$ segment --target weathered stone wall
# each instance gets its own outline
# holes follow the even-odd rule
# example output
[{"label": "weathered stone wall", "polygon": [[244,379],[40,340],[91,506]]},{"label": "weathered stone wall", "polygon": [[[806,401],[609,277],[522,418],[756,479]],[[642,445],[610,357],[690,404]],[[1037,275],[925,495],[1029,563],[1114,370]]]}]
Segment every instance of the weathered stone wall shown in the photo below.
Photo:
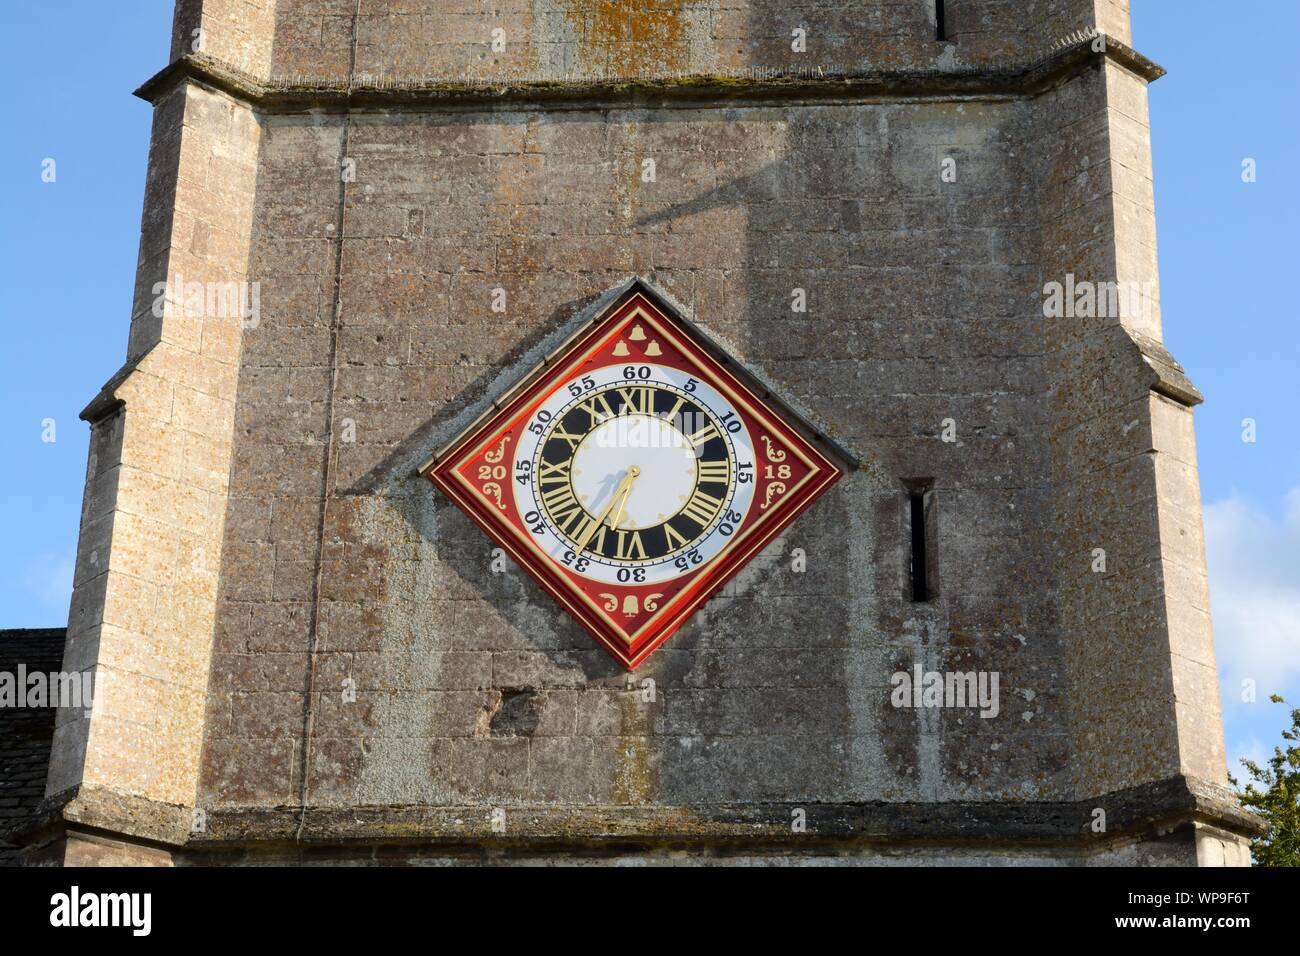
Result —
[{"label": "weathered stone wall", "polygon": [[[223,537],[242,318],[240,305],[209,312],[205,290],[245,279],[259,134],[255,115],[246,106],[195,85],[176,87],[157,104],[127,363],[82,414],[93,426],[64,668],[93,674],[97,706],[93,718],[79,710],[60,711],[47,787],[51,795],[97,786],[175,804],[192,804],[196,788]],[[187,307],[186,289],[199,283],[197,308]]]},{"label": "weathered stone wall", "polygon": [[[1047,319],[1059,585],[1073,719],[1076,785],[1080,793],[1108,791],[1181,772],[1221,783],[1227,774],[1215,681],[1191,406],[1200,396],[1169,397],[1181,370],[1170,370],[1162,346],[1145,84],[1111,64],[1037,103],[1047,134],[1037,141],[1043,189],[1044,280],[1065,281],[1067,273],[1096,282],[1149,283],[1150,295],[1143,307],[1104,317]],[[1140,737],[1128,732],[1134,725],[1149,728]],[[1096,568],[1100,548],[1105,570]]]},{"label": "weathered stone wall", "polygon": [[266,76],[271,68],[272,48],[275,36],[278,0],[176,0],[172,27],[171,60],[193,52],[205,52],[242,71],[257,76]]},{"label": "weathered stone wall", "polygon": [[[1127,5],[1122,0],[948,0],[948,42],[937,42],[929,2],[483,4],[391,0],[205,0],[178,4],[174,58],[200,23],[208,57],[148,93],[159,108],[141,255],[141,289],[182,265],[197,278],[247,278],[260,284],[260,312],[253,328],[158,320],[138,300],[126,375],[92,405],[95,435],[68,655],[78,666],[114,666],[130,677],[116,712],[64,729],[50,792],[77,783],[212,811],[211,850],[308,830],[347,841],[350,827],[395,838],[483,839],[476,829],[494,808],[534,807],[536,820],[574,810],[573,842],[587,827],[697,833],[792,805],[874,807],[870,825],[888,842],[894,807],[941,806],[952,834],[1015,845],[1048,824],[969,824],[963,807],[1040,800],[1059,838],[1072,841],[1088,824],[1089,798],[1182,775],[1222,782],[1189,405],[1198,399],[1159,342],[1159,311],[1108,318],[1045,320],[1043,286],[1072,272],[1080,279],[1155,281],[1145,81],[1098,50],[1031,81],[1015,67],[1036,64],[1060,36],[1096,27],[1127,41]],[[415,467],[565,336],[571,319],[600,293],[640,274],[863,462],[630,677],[517,568],[495,574],[489,540],[415,474]],[[425,79],[734,74],[751,67],[876,70],[871,94],[704,84],[694,97],[680,87],[518,87],[495,99],[365,81],[367,102],[352,102],[349,76]],[[1001,711],[896,709],[889,679],[898,670],[997,672]],[[1176,811],[1186,826],[1153,844],[1143,790],[1128,792],[1136,842],[1106,850],[1107,859],[1238,858],[1192,825],[1176,780]],[[908,482],[929,482],[937,594],[910,601]],[[102,829],[115,811],[87,797],[76,811]],[[200,482],[188,449],[197,434],[210,462]],[[807,26],[809,54],[789,50],[793,26]],[[159,615],[180,586],[187,617]],[[454,816],[408,822],[410,807]],[[1107,549],[1107,572],[1092,570],[1093,548]],[[808,313],[790,309],[794,289],[805,289]],[[493,28],[506,28],[506,50],[489,48]]]},{"label": "weathered stone wall", "polygon": [[[308,797],[323,803],[534,801],[689,803],[709,800],[1048,797],[1066,792],[1068,753],[1049,591],[1022,585],[1049,563],[1036,261],[1037,217],[1032,178],[1017,154],[1030,111],[1019,101],[952,104],[645,110],[271,117],[265,125],[252,269],[264,287],[262,324],[245,338],[223,596],[205,766],[204,801],[286,803],[299,797],[304,688],[313,687]],[[658,702],[645,706],[612,660],[520,574],[492,575],[488,541],[411,473],[467,409],[522,369],[580,301],[632,274],[645,274],[690,308],[699,322],[870,461],[797,524],[768,555],[636,673],[658,681]],[[1006,709],[996,721],[891,708],[889,676],[916,663],[938,670],[1000,670]],[[931,607],[908,601],[904,479],[935,478],[941,594]],[[358,178],[344,186],[339,311],[332,335],[332,243],[344,141]],[[808,289],[809,314],[790,312],[793,288]],[[330,490],[323,543],[317,540],[322,485]],[[790,571],[791,548],[809,552],[808,573]],[[939,181],[944,156],[958,160],[957,183]],[[319,621],[319,655],[308,679],[313,619]],[[505,317],[490,312],[495,287],[508,295]],[[942,420],[956,420],[958,442],[939,440]],[[356,681],[358,702],[340,704],[344,679]],[[656,160],[656,182],[641,182],[642,159]],[[340,441],[344,421],[355,422],[355,442]]]},{"label": "weathered stone wall", "polygon": [[[937,40],[934,0],[892,0],[870,3],[835,0],[643,0],[508,0],[488,6],[471,0],[278,0],[271,73],[276,76],[345,77],[354,58],[357,73],[406,77],[478,78],[661,75],[729,73],[751,69],[854,69],[896,67],[959,67],[1042,52],[1069,32],[1097,27],[1127,41],[1127,0],[946,0],[946,41]],[[804,31],[802,50],[793,49],[796,28]]]}]

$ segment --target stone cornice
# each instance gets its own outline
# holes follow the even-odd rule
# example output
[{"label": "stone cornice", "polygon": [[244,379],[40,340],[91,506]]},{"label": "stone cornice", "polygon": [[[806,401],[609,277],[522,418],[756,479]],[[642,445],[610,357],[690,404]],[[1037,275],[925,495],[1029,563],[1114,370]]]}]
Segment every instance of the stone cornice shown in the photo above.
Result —
[{"label": "stone cornice", "polygon": [[1162,343],[1139,333],[1129,332],[1142,354],[1142,359],[1154,374],[1151,386],[1153,390],[1189,407],[1201,404],[1205,397],[1190,380],[1182,367]]},{"label": "stone cornice", "polygon": [[193,808],[167,804],[140,796],[125,794],[99,787],[77,786],[44,799],[34,815],[23,824],[7,832],[0,832],[0,841],[13,845],[36,846],[48,842],[66,829],[81,829],[112,834],[155,845],[173,848],[183,845],[189,836],[193,817]]},{"label": "stone cornice", "polygon": [[[634,842],[649,845],[726,845],[743,848],[777,848],[814,843],[848,846],[869,844],[1040,845],[1099,847],[1121,838],[1142,837],[1194,820],[1253,837],[1265,831],[1259,819],[1240,808],[1230,792],[1183,776],[1090,799],[1075,801],[1024,801],[718,805],[671,807],[504,807],[509,822],[506,834],[493,832],[489,807],[355,808],[309,808],[304,816],[297,809],[217,810],[209,814],[209,833],[190,840],[189,847],[196,850],[292,841],[312,844],[387,843],[476,846],[488,843],[528,847],[576,846]],[[1106,833],[1090,831],[1093,809],[1100,806],[1106,810]],[[800,808],[806,813],[806,832],[791,832],[792,812]]]},{"label": "stone cornice", "polygon": [[[563,848],[705,846],[757,851],[815,847],[852,847],[916,844],[1018,848],[1055,846],[1097,851],[1120,841],[1148,838],[1186,824],[1201,823],[1250,838],[1267,832],[1260,818],[1242,809],[1229,789],[1192,778],[1181,776],[1076,801],[1033,801],[728,804],[654,807],[521,805],[506,806],[507,832],[494,832],[490,806],[308,807],[240,807],[206,809],[202,832],[191,833],[192,810],[87,787],[48,800],[40,817],[9,837],[12,842],[36,843],[57,828],[85,829],[200,854],[298,844],[314,846],[425,846],[446,849],[496,847],[544,851]],[[1099,807],[1106,811],[1106,832],[1092,833],[1093,811]],[[792,832],[792,812],[798,808],[806,813],[806,832]]]},{"label": "stone cornice", "polygon": [[125,405],[125,400],[118,395],[118,391],[122,385],[139,365],[144,356],[140,356],[129,361],[112,376],[80,413],[79,418],[93,425],[108,417]]},{"label": "stone cornice", "polygon": [[1103,34],[1079,33],[1066,38],[1040,56],[946,69],[818,70],[755,69],[736,73],[663,77],[618,76],[565,79],[525,76],[462,80],[357,75],[348,79],[301,77],[259,79],[204,53],[190,53],[176,60],[135,90],[138,96],[153,103],[183,82],[197,82],[270,113],[322,109],[371,109],[517,106],[544,106],[551,109],[636,104],[679,105],[828,99],[858,101],[880,98],[1000,96],[1033,95],[1084,69],[1109,59],[1150,83],[1166,71],[1127,45]]}]

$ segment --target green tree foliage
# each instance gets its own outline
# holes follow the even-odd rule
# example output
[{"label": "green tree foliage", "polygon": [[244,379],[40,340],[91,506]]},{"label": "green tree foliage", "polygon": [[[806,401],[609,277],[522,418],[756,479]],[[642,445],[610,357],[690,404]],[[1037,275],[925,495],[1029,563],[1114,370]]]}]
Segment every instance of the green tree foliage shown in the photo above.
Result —
[{"label": "green tree foliage", "polygon": [[[1292,725],[1281,734],[1289,746],[1276,748],[1265,768],[1250,760],[1241,760],[1252,780],[1239,793],[1242,804],[1270,824],[1270,833],[1252,840],[1251,850],[1256,866],[1300,866],[1300,709],[1293,709],[1291,713]],[[1286,703],[1280,696],[1272,695],[1269,699],[1275,703]],[[1240,788],[1237,780],[1230,775],[1229,779],[1233,786]]]}]

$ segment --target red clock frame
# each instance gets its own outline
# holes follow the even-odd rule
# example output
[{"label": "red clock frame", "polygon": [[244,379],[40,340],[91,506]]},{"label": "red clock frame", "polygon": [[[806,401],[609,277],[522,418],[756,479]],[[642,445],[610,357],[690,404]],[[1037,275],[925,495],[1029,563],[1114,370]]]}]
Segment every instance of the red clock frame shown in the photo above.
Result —
[{"label": "red clock frame", "polygon": [[[750,387],[714,356],[698,333],[639,281],[546,360],[422,469],[423,474],[477,523],[479,527],[575,618],[629,671],[637,667],[752,558],[844,474],[841,468],[794,427],[764,403]],[[720,391],[744,419],[753,443],[756,488],[750,508],[723,548],[713,558],[669,581],[650,584],[609,584],[580,575],[537,547],[515,501],[513,451],[535,410],[567,382],[601,367],[648,363],[677,367]]]}]

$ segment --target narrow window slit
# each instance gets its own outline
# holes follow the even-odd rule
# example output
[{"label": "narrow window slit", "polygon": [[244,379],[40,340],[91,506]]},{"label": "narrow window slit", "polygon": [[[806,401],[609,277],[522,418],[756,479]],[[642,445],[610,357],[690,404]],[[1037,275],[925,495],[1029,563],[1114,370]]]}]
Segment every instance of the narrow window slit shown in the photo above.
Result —
[{"label": "narrow window slit", "polygon": [[935,0],[936,39],[940,41],[947,40],[945,9],[945,0]]},{"label": "narrow window slit", "polygon": [[911,548],[910,565],[911,601],[916,602],[926,602],[932,600],[935,594],[935,581],[933,573],[935,554],[933,537],[934,531],[933,498],[929,482],[912,481],[908,483],[909,519]]}]

